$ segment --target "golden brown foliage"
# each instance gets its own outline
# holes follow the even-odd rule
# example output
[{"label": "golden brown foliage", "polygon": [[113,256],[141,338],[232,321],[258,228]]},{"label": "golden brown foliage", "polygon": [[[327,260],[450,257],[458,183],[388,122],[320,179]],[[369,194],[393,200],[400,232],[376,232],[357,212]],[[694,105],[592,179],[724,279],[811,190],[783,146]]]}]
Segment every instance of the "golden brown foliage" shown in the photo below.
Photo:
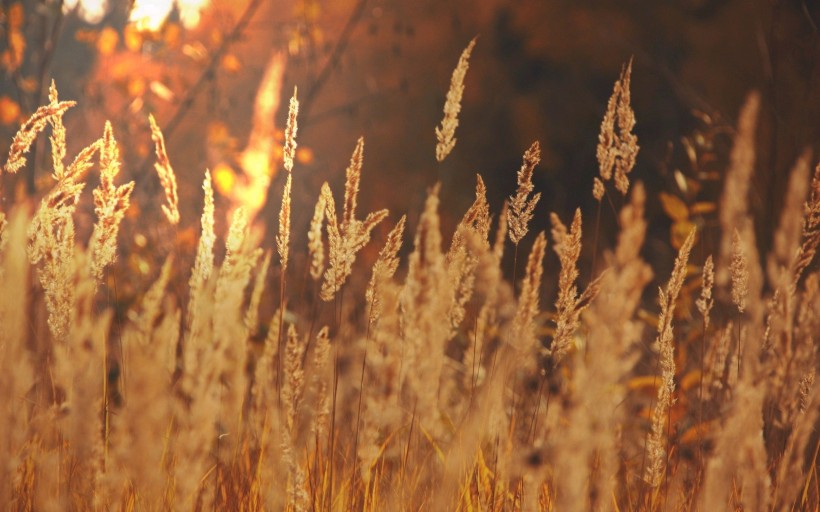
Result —
[{"label": "golden brown foliage", "polygon": [[[53,189],[43,195],[33,216],[25,202],[0,216],[0,502],[16,510],[582,510],[814,510],[820,501],[816,487],[817,335],[820,330],[820,275],[812,264],[818,246],[820,166],[810,181],[811,157],[806,151],[796,160],[769,255],[760,255],[747,199],[754,165],[754,134],[759,98],[752,94],[741,113],[719,212],[721,239],[714,261],[694,230],[687,233],[656,306],[641,298],[653,272],[641,256],[647,237],[647,194],[641,182],[625,190],[637,150],[629,94],[630,66],[625,67],[610,99],[599,148],[602,168],[593,195],[601,200],[606,178],[630,198],[618,214],[617,244],[603,253],[604,271],[585,282],[578,269],[582,258],[582,211],[576,210],[568,227],[553,213],[551,234],[561,270],[554,276],[545,270],[546,233],[534,237],[519,292],[505,279],[503,257],[508,238],[517,246],[528,231],[538,197],[531,178],[541,153],[537,142],[525,153],[515,193],[500,212],[491,246],[492,212],[483,179],[477,175],[474,200],[448,239],[442,229],[456,212],[444,212],[441,183],[430,188],[415,226],[412,251],[404,262],[401,247],[412,216],[402,216],[386,234],[378,257],[360,252],[387,210],[356,218],[364,145],[360,138],[347,168],[343,209],[338,213],[329,184],[323,184],[307,236],[307,254],[294,253],[291,217],[304,207],[288,172],[274,246],[260,248],[251,230],[251,208],[235,208],[222,251],[216,244],[215,201],[209,172],[204,173],[201,233],[189,276],[186,250],[176,246],[156,257],[134,295],[111,302],[102,277],[130,272],[130,246],[117,239],[134,184],[115,185],[120,163],[111,127],[66,165],[65,107],[52,86],[48,105],[24,125],[9,158],[16,167],[38,133],[50,125]],[[84,176],[99,151],[100,185],[93,193],[95,224],[88,209],[79,208]],[[278,302],[267,285],[274,249],[283,263]],[[284,140],[292,163],[296,128],[295,93]],[[161,135],[155,130],[159,165],[170,171]],[[168,181],[164,211],[170,219],[177,195]],[[551,278],[555,280],[554,310],[541,311],[546,303]],[[285,271],[304,279],[286,295]],[[372,264],[372,272],[353,269],[357,256]],[[324,278],[318,298],[309,276]],[[702,265],[701,283],[687,277]],[[662,254],[655,239],[645,254]],[[37,280],[29,280],[29,264],[36,265]],[[325,267],[324,224],[329,248]]]}]

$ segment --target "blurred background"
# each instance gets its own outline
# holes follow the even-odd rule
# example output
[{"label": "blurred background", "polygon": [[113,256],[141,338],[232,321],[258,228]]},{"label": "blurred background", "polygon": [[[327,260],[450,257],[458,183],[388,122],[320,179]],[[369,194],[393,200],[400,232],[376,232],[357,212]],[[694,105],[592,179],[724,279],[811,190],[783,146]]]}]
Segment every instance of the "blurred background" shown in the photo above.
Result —
[{"label": "blurred background", "polygon": [[[137,180],[136,200],[121,234],[148,256],[164,244],[192,250],[199,230],[203,172],[210,168],[217,188],[220,229],[231,206],[249,204],[271,245],[282,191],[281,146],[288,101],[296,86],[301,103],[293,198],[294,244],[301,246],[323,180],[341,197],[345,170],[358,136],[366,139],[360,214],[389,207],[392,220],[376,236],[378,241],[403,212],[413,228],[429,186],[442,181],[443,229],[449,233],[473,199],[476,172],[486,180],[494,213],[514,190],[523,152],[537,139],[544,157],[534,176],[536,190],[543,192],[532,229],[548,229],[550,210],[568,222],[576,207],[582,207],[587,236],[593,231],[597,203],[591,195],[592,179],[599,173],[595,153],[601,119],[623,64],[634,57],[631,92],[640,152],[632,178],[648,185],[651,234],[645,257],[670,265],[681,233],[694,223],[702,227],[701,255],[715,248],[714,210],[738,112],[749,90],[763,93],[754,198],[761,247],[767,247],[791,165],[804,147],[818,148],[820,101],[818,78],[820,3],[803,0],[411,0],[3,0],[0,12],[0,150],[7,154],[12,135],[37,106],[47,102],[48,83],[54,79],[62,98],[79,102],[67,115],[69,156],[101,136],[104,120],[111,119],[124,163],[121,180]],[[439,123],[452,72],[464,47],[475,37],[455,149],[443,163],[436,163],[434,127]],[[147,117],[151,112],[164,130],[170,158],[179,179],[182,223],[172,234],[164,224]],[[26,169],[16,176],[3,176],[6,204],[37,197],[50,186],[47,142],[43,139]],[[601,204],[600,248],[611,242],[617,230],[614,213],[625,202],[617,192]],[[149,256],[131,262],[139,273],[154,268]],[[558,260],[548,257],[547,272],[554,272]],[[589,266],[592,256],[586,243],[583,265]],[[93,222],[92,207],[86,204],[87,226]],[[533,235],[521,243],[527,250]]]}]

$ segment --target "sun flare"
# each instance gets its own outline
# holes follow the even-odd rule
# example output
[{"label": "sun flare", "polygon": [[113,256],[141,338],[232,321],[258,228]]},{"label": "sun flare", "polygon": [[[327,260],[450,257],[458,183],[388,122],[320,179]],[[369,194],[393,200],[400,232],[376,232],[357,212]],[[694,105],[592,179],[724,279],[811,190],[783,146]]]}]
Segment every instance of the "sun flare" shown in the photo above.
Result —
[{"label": "sun flare", "polygon": [[[181,24],[188,29],[196,27],[201,19],[201,11],[209,4],[209,0],[135,0],[132,5],[128,20],[134,23],[139,30],[152,31],[158,31],[175,9]],[[66,0],[63,5],[64,12],[76,12],[79,17],[89,24],[99,24],[110,11],[110,2],[106,0]]]}]

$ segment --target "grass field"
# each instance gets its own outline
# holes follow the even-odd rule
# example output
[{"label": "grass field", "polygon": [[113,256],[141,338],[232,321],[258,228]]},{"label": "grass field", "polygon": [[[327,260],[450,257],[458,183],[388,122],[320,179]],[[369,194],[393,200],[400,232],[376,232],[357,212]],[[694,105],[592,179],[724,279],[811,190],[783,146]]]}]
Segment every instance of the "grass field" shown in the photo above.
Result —
[{"label": "grass field", "polygon": [[[759,254],[747,198],[755,161],[755,134],[760,98],[750,93],[740,114],[720,200],[697,208],[719,225],[715,253],[706,252],[691,206],[668,194],[661,197],[665,210],[679,221],[675,262],[644,261],[641,250],[647,234],[646,202],[659,194],[629,180],[639,150],[630,98],[631,63],[623,67],[603,118],[597,153],[601,173],[590,186],[599,208],[564,220],[552,214],[550,233],[529,230],[540,196],[531,182],[541,159],[537,141],[524,153],[517,183],[502,211],[490,211],[483,180],[477,176],[474,201],[453,233],[441,233],[439,186],[432,187],[412,233],[401,211],[358,212],[357,200],[366,144],[359,138],[347,169],[344,191],[321,187],[308,233],[291,233],[291,209],[310,210],[315,206],[290,201],[298,134],[298,97],[294,92],[286,122],[283,167],[286,177],[274,246],[260,246],[259,228],[240,205],[223,240],[214,233],[215,206],[210,174],[203,175],[204,202],[195,259],[173,250],[156,256],[164,260],[123,313],[110,299],[116,292],[118,260],[132,250],[119,228],[131,201],[133,183],[119,183],[119,142],[108,124],[99,140],[75,155],[67,155],[63,115],[74,103],[61,101],[53,85],[49,100],[20,129],[2,173],[16,174],[36,138],[50,136],[52,187],[38,203],[21,201],[0,216],[0,503],[8,510],[704,510],[812,510],[818,508],[816,346],[820,325],[820,277],[814,259],[820,238],[820,171],[808,153],[796,159],[770,254]],[[434,151],[440,162],[456,151],[461,96],[473,46],[470,42],[455,69]],[[151,119],[163,213],[146,222],[180,223],[175,176],[160,129]],[[600,217],[611,206],[617,209],[618,240],[612,248],[599,241]],[[593,269],[578,269],[583,242],[592,240]],[[671,267],[659,291],[647,290],[655,269]],[[93,216],[76,208],[84,193],[93,196]],[[559,275],[543,275],[545,258],[560,261]],[[80,217],[94,224],[86,240],[75,225]],[[545,280],[557,281],[557,297],[542,296]],[[513,260],[513,277],[505,277],[503,262]],[[362,256],[365,246],[379,252],[377,259]],[[89,193],[84,184],[92,173],[97,186]]]}]

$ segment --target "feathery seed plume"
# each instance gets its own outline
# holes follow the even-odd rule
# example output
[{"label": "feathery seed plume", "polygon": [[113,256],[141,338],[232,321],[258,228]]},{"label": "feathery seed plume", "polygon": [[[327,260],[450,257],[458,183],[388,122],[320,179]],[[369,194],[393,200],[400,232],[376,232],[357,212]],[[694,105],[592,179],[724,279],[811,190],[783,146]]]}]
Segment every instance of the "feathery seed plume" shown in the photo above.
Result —
[{"label": "feathery seed plume", "polygon": [[710,321],[710,312],[714,304],[714,300],[712,296],[712,291],[714,284],[714,265],[712,255],[709,255],[704,264],[702,272],[702,285],[701,296],[696,302],[696,306],[698,310],[704,318],[704,335]]},{"label": "feathery seed plume", "polygon": [[248,214],[245,208],[240,206],[233,213],[228,233],[225,244],[226,248],[226,255],[220,273],[227,273],[226,268],[236,263],[236,260],[243,250],[246,238],[248,225]]},{"label": "feathery seed plume", "polygon": [[349,228],[353,226],[357,204],[357,200],[360,184],[363,161],[364,137],[359,137],[350,161],[349,165],[346,170],[346,175],[343,214],[342,225]]},{"label": "feathery seed plume", "polygon": [[57,180],[57,184],[46,197],[41,200],[38,210],[30,222],[27,231],[29,243],[27,249],[29,260],[32,264],[44,262],[38,272],[38,276],[44,291],[46,308],[48,313],[47,323],[54,340],[61,342],[68,338],[75,302],[75,279],[77,268],[75,256],[75,230],[72,216],[85,185],[79,178],[91,167],[92,158],[102,144],[98,141],[83,149],[67,169],[63,165],[65,150],[65,132],[62,122],[62,115],[74,102],[58,102],[56,87],[52,84],[49,95],[50,104],[37,110],[15,136],[6,168],[8,172],[15,172],[26,163],[23,155],[34,141],[38,133],[48,124],[52,124],[52,156],[55,161],[53,177]]},{"label": "feathery seed plume", "polygon": [[[806,149],[796,161],[791,171],[777,230],[773,233],[773,249],[767,261],[767,269],[769,281],[772,287],[788,296],[784,302],[790,305],[786,307],[791,308],[791,298],[794,294],[799,277],[796,273],[798,260],[802,246],[802,233],[810,216],[806,214],[806,203],[809,186],[809,179],[811,155],[810,150]],[[787,311],[785,316],[791,316]]]},{"label": "feathery seed plume", "polygon": [[417,224],[413,252],[408,256],[407,276],[399,297],[403,363],[399,379],[417,399],[419,404],[427,404],[421,416],[431,428],[438,429],[441,425],[434,413],[437,409],[442,373],[446,359],[445,347],[450,331],[448,315],[451,287],[448,281],[445,257],[442,251],[442,238],[440,229],[439,196],[440,185],[436,184],[428,193],[423,210]]},{"label": "feathery seed plume", "polygon": [[301,345],[295,328],[292,324],[288,326],[287,336],[288,337],[285,349],[285,364],[284,368],[285,378],[282,394],[283,401],[286,408],[286,424],[288,432],[294,435],[294,430],[297,415],[302,397],[304,381],[304,370],[302,367],[302,356],[304,349]]},{"label": "feathery seed plume", "polygon": [[180,219],[178,207],[178,198],[176,177],[167,154],[165,144],[164,137],[153,115],[149,114],[149,120],[151,131],[151,136],[154,143],[157,160],[155,167],[166,197],[167,205],[162,205],[162,209],[166,217],[172,225],[177,225]]},{"label": "feathery seed plume", "polygon": [[509,236],[512,242],[517,245],[528,232],[528,223],[532,218],[534,209],[540,197],[541,193],[536,193],[530,199],[529,196],[534,188],[532,181],[533,172],[535,167],[541,160],[540,144],[536,140],[524,154],[522,166],[518,172],[518,188],[515,196],[510,196],[510,209],[508,213]]},{"label": "feathery seed plume", "polygon": [[[84,176],[87,171],[93,166],[93,158],[97,151],[101,150],[103,143],[102,137],[85,148],[78,153],[73,161],[65,171],[62,177],[58,179],[58,182],[75,182]],[[61,185],[58,184],[57,188],[59,189]]]},{"label": "feathery seed plume", "polygon": [[775,483],[773,487],[777,489],[778,507],[772,507],[781,510],[795,509],[795,504],[801,501],[798,497],[803,486],[805,466],[804,460],[807,446],[812,440],[819,413],[815,394],[802,395],[804,382],[810,389],[813,385],[815,376],[813,369],[801,383],[801,412],[795,422],[791,436],[786,446],[777,471]]},{"label": "feathery seed plume", "polygon": [[283,272],[287,269],[289,252],[290,225],[291,213],[291,196],[292,174],[288,173],[283,194],[283,198],[279,215],[279,232],[276,238],[277,242],[277,246]]},{"label": "feathery seed plume", "polygon": [[297,97],[297,88],[294,86],[294,92],[289,104],[288,118],[286,123],[285,136],[285,144],[283,150],[283,156],[284,166],[288,173],[292,172],[294,162],[294,158],[297,145],[296,141],[297,127],[297,119],[299,104]]},{"label": "feathery seed plume", "polygon": [[216,239],[214,228],[214,196],[210,171],[206,170],[202,186],[204,194],[204,204],[201,219],[201,233],[192,274],[189,283],[192,299],[210,277],[213,271],[213,251]]},{"label": "feathery seed plume", "polygon": [[[251,272],[257,264],[263,250],[251,247],[248,212],[244,207],[239,207],[233,213],[225,245],[226,251],[222,265],[217,276],[213,298],[213,314],[212,323],[213,334],[210,346],[205,349],[210,359],[199,371],[205,373],[207,386],[221,386],[222,390],[219,396],[222,427],[228,432],[239,432],[243,423],[242,413],[248,379],[247,370],[248,348],[246,344],[248,331],[245,324],[246,312],[243,307]],[[235,435],[221,443],[222,451],[217,455],[223,459],[230,456],[232,446],[241,441]]]},{"label": "feathery seed plume", "polygon": [[820,164],[819,162],[814,171],[810,186],[809,197],[804,206],[802,233],[802,242],[796,258],[794,279],[796,283],[800,278],[805,270],[815,257],[820,240]]},{"label": "feathery seed plume", "polygon": [[666,472],[664,465],[667,459],[665,446],[667,417],[673,401],[675,369],[673,329],[673,321],[676,302],[685,278],[689,255],[695,239],[694,227],[690,232],[680,250],[673,269],[672,275],[666,289],[659,289],[659,299],[661,307],[659,318],[657,343],[660,355],[661,383],[658,389],[657,402],[652,415],[652,426],[647,445],[648,462],[646,466],[644,478],[651,486],[656,487],[662,482]]},{"label": "feathery seed plume", "polygon": [[321,191],[321,199],[325,206],[325,217],[327,221],[328,251],[329,268],[325,269],[324,280],[322,286],[322,290],[326,289],[329,291],[325,295],[327,299],[322,296],[323,300],[330,300],[343,281],[339,277],[344,275],[344,271],[346,255],[346,250],[344,237],[337,220],[335,202],[329,185],[326,181],[322,186]]},{"label": "feathery seed plume", "polygon": [[9,156],[5,166],[5,171],[11,174],[15,173],[26,164],[26,160],[25,155],[28,151],[39,133],[44,130],[47,124],[56,117],[61,117],[68,109],[77,103],[73,101],[63,101],[39,107],[35,112],[21,127],[13,139],[10,147]]},{"label": "feathery seed plume", "polygon": [[486,187],[481,176],[477,175],[475,198],[474,202],[466,212],[457,226],[452,238],[449,250],[445,257],[447,275],[450,291],[450,297],[448,301],[448,315],[451,328],[448,340],[455,336],[467,312],[466,306],[472,297],[474,291],[476,278],[475,274],[480,259],[479,254],[489,248],[488,236],[491,222],[488,203],[486,197]]},{"label": "feathery seed plume", "polygon": [[798,390],[799,402],[798,411],[801,415],[806,412],[812,399],[812,393],[816,376],[816,370],[812,368],[801,378]]},{"label": "feathery seed plume", "polygon": [[469,65],[469,59],[477,38],[473,38],[461,54],[459,61],[452,75],[450,87],[448,91],[444,108],[444,117],[440,127],[436,127],[435,131],[437,139],[436,152],[437,161],[442,162],[449,154],[456,144],[455,132],[459,122],[458,118],[461,108],[461,102],[464,89],[464,81]]},{"label": "feathery seed plume", "polygon": [[468,337],[470,344],[465,351],[463,361],[466,371],[462,383],[465,389],[472,389],[480,383],[486,375],[482,366],[482,359],[485,343],[490,338],[490,334],[497,326],[497,319],[501,294],[498,287],[503,279],[501,268],[501,261],[503,257],[504,245],[507,235],[507,221],[508,203],[504,202],[499,218],[498,225],[493,246],[489,252],[482,257],[484,261],[479,264],[480,276],[477,280],[485,286],[485,300],[479,311],[474,328]]},{"label": "feathery seed plume", "polygon": [[295,328],[292,323],[288,328],[288,337],[285,350],[284,369],[284,384],[282,390],[283,407],[285,408],[285,423],[282,438],[282,455],[289,472],[289,479],[287,483],[287,492],[290,510],[307,510],[307,496],[304,489],[305,479],[304,471],[299,465],[297,459],[295,437],[299,434],[296,430],[296,423],[303,397],[305,376],[302,360],[304,348],[300,342]]},{"label": "feathery seed plume", "polygon": [[370,281],[366,293],[366,300],[370,306],[369,321],[371,324],[377,321],[381,313],[381,302],[379,299],[379,288],[382,283],[392,278],[396,271],[399,263],[398,252],[402,244],[402,238],[405,226],[406,216],[402,216],[401,218],[388,235],[384,246],[380,252],[377,260],[373,267]]},{"label": "feathery seed plume", "polygon": [[626,398],[625,378],[632,373],[636,360],[636,349],[641,338],[642,323],[635,318],[644,288],[652,276],[649,265],[641,259],[640,252],[645,239],[647,224],[644,215],[646,196],[643,186],[639,182],[632,189],[629,205],[623,207],[619,215],[621,229],[614,253],[607,256],[611,269],[602,276],[598,299],[591,304],[584,316],[584,322],[588,330],[589,347],[582,356],[579,352],[574,367],[573,390],[567,411],[569,424],[573,426],[562,439],[560,452],[556,454],[556,483],[563,492],[558,494],[555,510],[574,509],[577,503],[585,503],[591,508],[606,508],[615,490],[616,474],[622,459],[619,450],[619,426],[624,424],[626,411],[621,405]]},{"label": "feathery seed plume", "polygon": [[469,232],[474,232],[484,243],[489,243],[488,240],[491,220],[489,206],[486,196],[486,187],[480,174],[476,174],[477,179],[475,195],[475,199],[473,203],[464,215],[458,225],[453,236],[447,258],[449,263],[459,250],[463,248],[465,244],[465,238]]},{"label": "feathery seed plume", "polygon": [[[44,242],[52,236],[44,232],[57,228],[52,226],[49,219],[60,212],[62,218],[73,223],[70,216],[74,212],[85,183],[79,180],[92,165],[92,159],[102,144],[102,140],[98,140],[82,150],[75,158],[71,165],[61,174],[57,184],[41,202],[39,207],[28,228],[29,245],[28,250],[31,263],[36,263],[46,256],[50,249]],[[64,212],[67,216],[62,216]]]},{"label": "feathery seed plume", "polygon": [[119,158],[119,152],[110,123],[106,122],[102,144],[100,150],[100,184],[93,192],[95,211],[99,219],[94,227],[90,243],[92,276],[101,281],[103,269],[116,259],[117,236],[120,224],[130,203],[130,195],[134,187],[133,181],[118,187],[114,185],[114,178],[119,172],[120,165]]},{"label": "feathery seed plume", "polygon": [[[608,181],[614,175],[615,187],[625,196],[629,187],[629,181],[627,175],[634,167],[638,151],[637,138],[632,132],[635,125],[635,116],[630,104],[630,84],[632,64],[632,59],[622,68],[620,77],[616,82],[602,122],[597,149],[597,155],[601,180]],[[602,189],[596,182],[593,189],[594,196],[599,200],[599,195],[594,189],[598,186],[601,198],[603,196]]]},{"label": "feathery seed plume", "polygon": [[703,400],[708,401],[724,388],[724,375],[726,371],[730,350],[732,346],[732,338],[735,324],[730,320],[725,326],[720,329],[713,338],[713,341],[707,356],[707,368],[706,366],[703,382]]},{"label": "feathery seed plume", "polygon": [[[51,145],[53,173],[54,178],[59,181],[62,177],[65,171],[64,162],[66,150],[66,132],[65,127],[62,121],[62,114],[51,116],[48,120],[52,127],[52,134],[50,139]],[[49,90],[49,105],[55,105],[59,103],[58,92],[54,80],[52,80]]]},{"label": "feathery seed plume", "polygon": [[732,296],[732,300],[742,314],[745,311],[749,289],[749,274],[747,258],[741,241],[739,232],[735,229],[732,236],[732,258],[730,268],[731,274]]},{"label": "feathery seed plume", "polygon": [[600,178],[594,176],[593,183],[593,196],[598,202],[602,199],[605,193],[605,186],[603,182]]},{"label": "feathery seed plume", "polygon": [[550,350],[554,363],[560,362],[571,347],[573,335],[578,328],[580,316],[589,304],[597,291],[597,284],[588,287],[586,292],[579,297],[576,284],[579,273],[577,263],[580,256],[582,231],[581,211],[577,208],[569,232],[556,214],[551,214],[552,230],[555,251],[559,257],[561,268],[559,275],[559,290],[556,305],[557,316],[556,323],[556,330]]},{"label": "feathery seed plume", "polygon": [[329,267],[325,270],[324,279],[320,294],[323,301],[330,301],[349,276],[357,253],[369,242],[372,230],[388,215],[387,209],[371,213],[362,221],[355,218],[355,214],[363,157],[363,141],[360,137],[346,172],[345,199],[342,223],[338,223],[333,196],[328,184],[324,183],[321,191],[325,204],[325,214],[327,221],[327,230],[329,246]]},{"label": "feathery seed plume", "polygon": [[[730,280],[730,261],[734,259],[739,236],[749,221],[748,212],[748,195],[755,164],[755,135],[761,99],[758,93],[752,93],[747,98],[741,110],[737,123],[736,134],[730,156],[730,164],[726,174],[719,215],[722,233],[720,248],[717,261],[715,281],[718,293],[727,288]],[[735,235],[735,230],[742,230]]]},{"label": "feathery seed plume", "polygon": [[[37,239],[30,243],[29,256],[32,263],[43,261],[42,267],[37,273],[44,291],[46,307],[48,314],[48,327],[55,341],[62,342],[68,337],[75,306],[75,284],[74,279],[77,272],[75,261],[75,231],[72,217],[73,208],[43,209],[37,214],[48,227],[37,233]],[[40,249],[32,249],[32,247],[43,247]],[[33,233],[29,232],[30,241]]]},{"label": "feathery seed plume", "polygon": [[311,220],[310,227],[308,233],[308,247],[310,259],[310,274],[313,279],[317,280],[321,277],[324,270],[325,249],[322,237],[322,228],[325,217],[325,206],[324,196],[320,194],[315,207],[314,214]]},{"label": "feathery seed plume", "polygon": [[477,173],[476,178],[476,183],[475,200],[462,219],[462,223],[476,231],[476,232],[482,240],[487,240],[489,234],[491,221],[490,208],[487,199],[487,190],[481,175]]},{"label": "feathery seed plume", "polygon": [[318,438],[322,438],[327,431],[330,412],[329,401],[329,388],[327,380],[324,377],[329,365],[331,349],[328,326],[323,326],[316,336],[316,342],[314,356],[314,385],[316,392],[316,401],[317,407],[315,419],[313,426]]}]

